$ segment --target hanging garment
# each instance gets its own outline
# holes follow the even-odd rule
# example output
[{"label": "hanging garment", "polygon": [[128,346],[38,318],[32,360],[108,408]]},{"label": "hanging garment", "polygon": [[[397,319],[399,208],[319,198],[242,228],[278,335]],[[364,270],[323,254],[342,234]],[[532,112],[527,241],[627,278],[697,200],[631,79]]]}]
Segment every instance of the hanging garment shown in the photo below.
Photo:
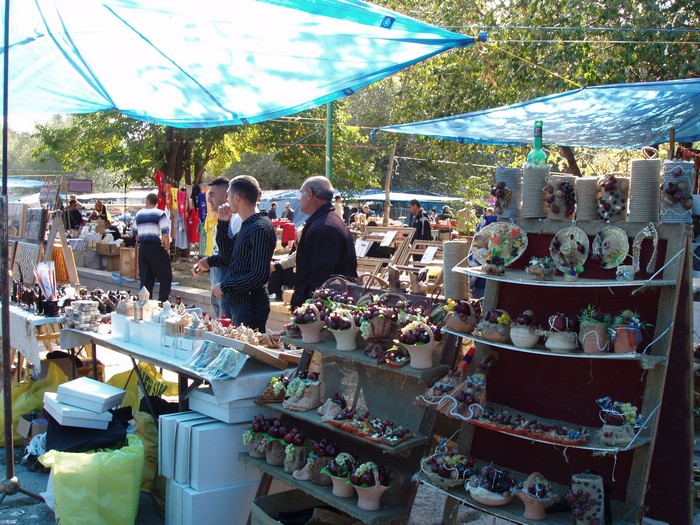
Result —
[{"label": "hanging garment", "polygon": [[213,252],[215,240],[215,232],[218,220],[216,213],[209,213],[206,217],[204,224],[204,228],[206,232],[206,241],[205,250],[206,256],[211,256]]},{"label": "hanging garment", "polygon": [[199,228],[200,221],[199,218],[199,211],[193,208],[187,211],[186,222],[186,227],[189,243],[200,243]]},{"label": "hanging garment", "polygon": [[197,207],[199,211],[200,222],[204,222],[207,216],[207,211],[206,194],[201,192],[197,196]]},{"label": "hanging garment", "polygon": [[164,210],[166,206],[166,202],[164,188],[164,182],[165,174],[160,170],[156,170],[155,181],[157,184],[158,192],[157,190],[158,199],[157,208],[159,209]]},{"label": "hanging garment", "polygon": [[172,185],[165,182],[164,187],[165,196],[166,204],[166,208],[168,211],[172,210]]},{"label": "hanging garment", "polygon": [[185,190],[179,190],[177,193],[177,211],[179,216],[186,218],[187,212],[187,194]]},{"label": "hanging garment", "polygon": [[186,225],[186,219],[178,214],[174,214],[174,226],[175,234],[174,238],[175,242],[175,248],[180,249],[189,249],[189,244],[187,236]]},{"label": "hanging garment", "polygon": [[208,237],[205,227],[205,221],[200,221],[198,229],[199,239],[199,257],[207,256],[206,250],[206,246]]},{"label": "hanging garment", "polygon": [[178,188],[176,187],[172,187],[171,185],[170,191],[171,195],[170,208],[173,212],[177,212],[178,208]]},{"label": "hanging garment", "polygon": [[199,196],[201,193],[201,189],[199,185],[196,184],[191,187],[191,207],[193,208],[197,208],[198,206],[198,200]]}]

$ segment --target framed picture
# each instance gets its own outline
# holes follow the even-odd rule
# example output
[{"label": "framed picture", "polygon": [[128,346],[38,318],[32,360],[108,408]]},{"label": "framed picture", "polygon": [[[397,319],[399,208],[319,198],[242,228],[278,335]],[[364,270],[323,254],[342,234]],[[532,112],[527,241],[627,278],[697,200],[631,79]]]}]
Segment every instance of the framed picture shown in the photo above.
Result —
[{"label": "framed picture", "polygon": [[17,202],[8,203],[8,236],[16,238],[23,238],[25,226],[25,218],[27,206],[26,204]]},{"label": "framed picture", "polygon": [[27,242],[19,241],[15,253],[13,269],[13,277],[17,280],[21,280],[28,285],[34,284],[35,280],[33,270],[40,260],[42,245]]},{"label": "framed picture", "polygon": [[43,242],[45,240],[46,228],[48,217],[48,211],[44,208],[29,208],[26,212],[25,228],[23,238],[26,240]]}]

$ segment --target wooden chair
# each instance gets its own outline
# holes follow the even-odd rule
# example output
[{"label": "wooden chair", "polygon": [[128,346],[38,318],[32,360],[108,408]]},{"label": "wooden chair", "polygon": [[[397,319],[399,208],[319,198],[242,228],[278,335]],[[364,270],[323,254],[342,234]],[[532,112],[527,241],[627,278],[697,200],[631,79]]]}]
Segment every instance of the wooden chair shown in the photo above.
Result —
[{"label": "wooden chair", "polygon": [[358,258],[358,264],[363,260],[362,265],[370,265],[370,269],[373,269],[373,263],[380,261],[380,268],[376,270],[377,275],[385,279],[388,277],[387,268],[388,264],[394,264],[403,257],[404,252],[410,244],[411,239],[415,232],[414,228],[383,226],[370,226],[365,228],[362,235],[362,240],[372,240],[378,245],[384,240],[387,233],[394,232],[394,235],[389,246],[393,251],[390,257],[383,258],[371,257],[362,257]]}]

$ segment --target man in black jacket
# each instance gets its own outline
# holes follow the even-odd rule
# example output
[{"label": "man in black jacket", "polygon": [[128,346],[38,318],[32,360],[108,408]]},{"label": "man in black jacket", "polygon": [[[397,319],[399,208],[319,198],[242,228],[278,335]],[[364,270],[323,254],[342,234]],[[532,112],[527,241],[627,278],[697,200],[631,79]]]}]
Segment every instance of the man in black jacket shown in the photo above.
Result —
[{"label": "man in black jacket", "polygon": [[312,291],[333,275],[341,275],[354,280],[357,276],[357,262],[355,249],[351,234],[345,224],[335,211],[332,201],[334,192],[331,182],[324,176],[315,176],[307,179],[301,186],[300,209],[302,213],[309,215],[299,242],[296,261],[297,279],[291,303],[293,307],[298,306],[311,296]]},{"label": "man in black jacket", "polygon": [[431,227],[430,221],[427,214],[417,199],[413,199],[408,202],[408,206],[411,216],[409,225],[415,228],[416,232],[413,237],[413,241],[418,240],[432,240]]}]

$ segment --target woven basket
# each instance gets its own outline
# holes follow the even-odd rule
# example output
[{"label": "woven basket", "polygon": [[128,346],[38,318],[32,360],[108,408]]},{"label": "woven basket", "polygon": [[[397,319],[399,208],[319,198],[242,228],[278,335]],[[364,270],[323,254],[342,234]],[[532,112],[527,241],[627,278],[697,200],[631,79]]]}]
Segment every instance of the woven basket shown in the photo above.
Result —
[{"label": "woven basket", "polygon": [[576,220],[597,220],[598,190],[597,181],[597,177],[580,177],[575,180],[576,203]]},{"label": "woven basket", "polygon": [[677,202],[671,205],[666,199],[664,193],[664,188],[670,183],[677,184],[684,184],[685,188],[684,192],[690,197],[693,190],[693,163],[689,162],[673,161],[664,161],[663,165],[662,186],[660,200],[660,219],[662,223],[692,223],[692,207],[684,207],[685,202]]},{"label": "woven basket", "polygon": [[526,218],[542,218],[546,215],[544,207],[544,188],[546,184],[545,180],[549,174],[549,167],[543,168],[536,168],[524,166],[523,171],[521,217]]},{"label": "woven basket", "polygon": [[445,478],[433,472],[431,467],[428,462],[433,456],[423,457],[421,461],[421,470],[430,480],[432,484],[439,488],[445,489],[455,487],[464,483],[464,479],[459,477],[455,478]]},{"label": "woven basket", "polygon": [[657,223],[659,219],[659,191],[656,189],[660,186],[661,180],[661,164],[659,159],[632,159],[630,162],[630,176],[629,207],[628,220],[631,222]]}]

